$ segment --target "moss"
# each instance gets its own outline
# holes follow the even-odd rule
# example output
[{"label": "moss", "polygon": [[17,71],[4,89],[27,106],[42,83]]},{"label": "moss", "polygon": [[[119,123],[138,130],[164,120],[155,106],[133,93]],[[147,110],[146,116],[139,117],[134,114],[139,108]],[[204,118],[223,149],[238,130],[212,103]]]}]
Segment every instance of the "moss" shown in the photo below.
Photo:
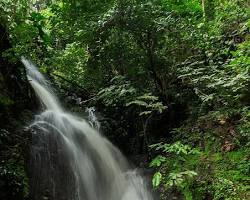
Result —
[{"label": "moss", "polygon": [[0,95],[0,106],[4,107],[5,106],[9,106],[14,104],[14,101],[12,100],[7,96]]}]

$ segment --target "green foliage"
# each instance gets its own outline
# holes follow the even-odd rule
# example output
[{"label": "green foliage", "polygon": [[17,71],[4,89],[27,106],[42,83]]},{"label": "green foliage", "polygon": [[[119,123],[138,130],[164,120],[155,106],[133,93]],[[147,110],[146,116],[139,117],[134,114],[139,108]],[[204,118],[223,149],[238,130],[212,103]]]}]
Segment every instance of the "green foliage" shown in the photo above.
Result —
[{"label": "green foliage", "polygon": [[162,174],[160,172],[156,172],[153,176],[152,180],[152,184],[153,188],[157,188],[160,184],[162,179]]},{"label": "green foliage", "polygon": [[192,195],[193,196],[189,188],[192,183],[194,176],[197,176],[197,173],[193,171],[185,171],[183,172],[179,172],[177,173],[173,172],[169,174],[167,180],[165,184],[165,187],[168,188],[175,187],[182,192],[184,197],[188,200],[192,200],[193,199]]},{"label": "green foliage", "polygon": [[29,194],[29,188],[27,175],[24,168],[24,163],[21,163],[24,161],[18,163],[13,159],[14,160],[10,160],[6,163],[2,163],[0,167],[0,176],[2,181],[3,179],[6,184],[7,182],[7,188],[11,189],[12,191],[12,196],[20,196],[20,195],[25,198],[27,198]]},{"label": "green foliage", "polygon": [[172,189],[176,189],[184,195],[186,199],[192,199],[192,193],[190,189],[192,185],[194,178],[197,174],[195,171],[191,170],[182,171],[184,166],[188,163],[191,157],[189,156],[195,156],[195,160],[200,153],[197,149],[194,149],[187,145],[182,144],[179,140],[175,144],[166,144],[160,143],[152,145],[149,147],[161,152],[166,156],[159,155],[151,161],[149,166],[152,167],[158,168],[158,171],[154,175],[152,179],[152,184],[155,189],[159,187],[161,183],[165,190]]},{"label": "green foliage", "polygon": [[164,163],[167,159],[167,158],[160,155],[159,155],[153,159],[150,164],[149,167],[160,167],[162,163]]},{"label": "green foliage", "polygon": [[237,130],[239,134],[237,138],[240,144],[244,145],[249,148],[250,146],[250,111],[249,107],[243,107],[241,110],[242,117],[239,124],[237,126]]},{"label": "green foliage", "polygon": [[146,115],[150,114],[154,111],[161,113],[168,107],[166,106],[164,106],[161,101],[160,103],[158,100],[158,97],[154,96],[153,95],[149,93],[150,94],[145,94],[136,98],[137,99],[126,104],[126,106],[135,105],[142,107],[144,111],[141,112],[140,115]]},{"label": "green foliage", "polygon": [[214,186],[215,191],[214,198],[216,200],[222,199],[233,200],[238,200],[242,198],[238,197],[238,193],[236,191],[236,187],[233,183],[232,181],[225,179],[219,178],[219,179],[215,181]]},{"label": "green foliage", "polygon": [[150,166],[158,169],[152,179],[152,184],[155,189],[164,188],[166,195],[170,189],[170,191],[175,191],[181,193],[185,199],[203,199],[207,195],[211,196],[212,199],[248,199],[249,195],[249,188],[248,184],[249,178],[249,166],[248,149],[228,152],[223,156],[220,152],[216,153],[212,153],[212,149],[218,144],[213,143],[207,150],[203,151],[191,148],[189,145],[185,145],[179,142],[177,142],[171,145],[160,143],[152,145],[150,147],[161,153],[151,161]]},{"label": "green foliage", "polygon": [[177,14],[179,14],[183,16],[188,15],[202,15],[202,8],[199,0],[182,0],[178,1],[172,0],[161,0],[162,4],[170,11],[177,12]]},{"label": "green foliage", "polygon": [[[1,148],[0,155],[1,161],[0,168],[1,188],[1,192],[5,192],[3,193],[10,195],[7,197],[11,198],[22,199],[28,198],[29,192],[28,178],[26,172],[25,168],[25,164],[23,152],[20,144],[25,141],[19,141],[19,143],[14,145],[12,144],[15,139],[14,138],[13,134],[4,129],[0,129],[0,142]],[[3,191],[3,187],[4,189],[6,191]]]},{"label": "green foliage", "polygon": [[126,102],[129,102],[133,97],[136,93],[136,89],[130,84],[130,82],[125,80],[125,77],[119,76],[117,76],[110,80],[111,85],[108,87],[101,90],[97,95],[98,95],[98,99],[102,100],[106,106],[117,106],[117,104],[126,105]]},{"label": "green foliage", "polygon": [[199,154],[199,150],[198,149],[194,149],[189,146],[190,145],[185,145],[180,142],[180,141],[178,141],[173,144],[164,144],[160,143],[149,146],[152,148],[155,148],[157,150],[161,150],[163,152],[168,153],[172,153],[178,155],[184,155],[195,154]]},{"label": "green foliage", "polygon": [[[81,86],[85,84],[86,83],[86,79],[84,79],[86,71],[85,69],[84,69],[89,56],[87,52],[79,43],[75,42],[68,44],[66,44],[65,48],[56,55],[55,56],[53,60],[53,64],[52,65],[54,66],[53,70],[53,74],[58,75],[69,81],[79,85]],[[58,77],[55,77],[58,82],[60,83],[61,79],[58,79]],[[62,83],[65,85],[68,83]],[[50,70],[48,66],[47,68],[49,70]]]}]

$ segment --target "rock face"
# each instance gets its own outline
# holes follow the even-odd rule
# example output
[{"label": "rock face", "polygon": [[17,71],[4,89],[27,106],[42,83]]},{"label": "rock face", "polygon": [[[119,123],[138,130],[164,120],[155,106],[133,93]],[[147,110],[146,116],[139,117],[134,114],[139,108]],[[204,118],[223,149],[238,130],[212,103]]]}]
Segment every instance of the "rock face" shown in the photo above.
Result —
[{"label": "rock face", "polygon": [[28,170],[30,185],[30,195],[31,199],[36,200],[41,200],[45,199],[54,200],[64,200],[75,199],[76,192],[73,192],[75,189],[73,172],[68,169],[70,169],[69,165],[72,164],[68,162],[66,158],[67,152],[63,151],[61,138],[52,130],[49,133],[42,131],[39,128],[33,127],[29,129],[32,135],[32,139],[29,159],[28,166]]}]

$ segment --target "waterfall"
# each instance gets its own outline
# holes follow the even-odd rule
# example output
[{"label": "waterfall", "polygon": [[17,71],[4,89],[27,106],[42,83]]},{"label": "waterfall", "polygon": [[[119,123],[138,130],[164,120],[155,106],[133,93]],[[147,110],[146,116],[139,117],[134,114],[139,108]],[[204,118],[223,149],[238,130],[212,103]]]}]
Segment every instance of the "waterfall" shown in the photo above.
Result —
[{"label": "waterfall", "polygon": [[[92,128],[87,121],[77,116],[72,115],[63,109],[48,82],[45,78],[30,61],[22,57],[22,61],[26,68],[28,79],[42,105],[44,110],[41,114],[37,115],[34,121],[30,126],[32,133],[31,156],[29,165],[30,175],[30,184],[31,198],[35,200],[132,200],[153,200],[152,195],[148,190],[145,181],[136,170],[131,169],[126,159],[118,149],[108,141],[105,137],[98,133],[97,129]],[[92,119],[95,124],[97,119]]]},{"label": "waterfall", "polygon": [[99,133],[100,130],[100,122],[98,120],[98,118],[97,118],[95,113],[96,111],[95,107],[89,107],[88,109],[87,107],[85,111],[88,115],[88,120],[91,126],[91,127],[95,128]]}]

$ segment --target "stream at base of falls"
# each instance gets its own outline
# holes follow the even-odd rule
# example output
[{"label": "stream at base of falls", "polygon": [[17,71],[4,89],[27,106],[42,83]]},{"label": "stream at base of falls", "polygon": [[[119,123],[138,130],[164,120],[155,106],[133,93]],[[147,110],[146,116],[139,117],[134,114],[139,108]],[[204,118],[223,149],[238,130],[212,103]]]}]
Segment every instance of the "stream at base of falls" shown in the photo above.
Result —
[{"label": "stream at base of falls", "polygon": [[[152,195],[148,188],[146,181],[137,170],[131,168],[128,162],[121,152],[98,131],[100,125],[93,114],[93,110],[87,110],[89,113],[89,122],[64,110],[54,93],[48,81],[29,60],[22,57],[22,61],[26,68],[28,79],[43,107],[43,112],[36,116],[34,121],[29,128],[32,132],[31,157],[30,156],[29,169],[31,198],[35,200],[133,200],[153,200]],[[90,126],[91,122],[93,127]]]}]

